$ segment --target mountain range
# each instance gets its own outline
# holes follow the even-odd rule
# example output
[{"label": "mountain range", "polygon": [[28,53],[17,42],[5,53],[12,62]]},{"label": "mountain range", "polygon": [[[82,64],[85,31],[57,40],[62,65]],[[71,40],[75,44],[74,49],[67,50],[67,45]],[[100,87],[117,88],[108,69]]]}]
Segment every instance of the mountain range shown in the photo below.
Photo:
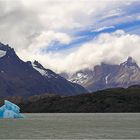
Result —
[{"label": "mountain range", "polygon": [[9,47],[9,45],[5,45],[1,43],[0,44],[0,97],[15,96],[22,96],[26,97],[36,95],[47,93],[51,93],[61,95],[75,95],[83,93],[87,93],[88,91],[80,85],[76,84],[78,83],[73,83],[67,80],[49,69],[44,68],[39,62],[35,61],[33,63],[29,61],[25,62],[20,59],[15,52],[13,48]]},{"label": "mountain range", "polygon": [[72,74],[64,73],[60,74],[68,80],[70,81],[81,85],[91,92],[104,89],[109,88],[123,87],[126,88],[132,85],[139,85],[140,83],[140,68],[132,57],[128,57],[128,59],[124,62],[118,65],[114,65],[103,63],[100,64],[102,65],[97,65],[92,69],[87,69],[79,71],[76,72]]},{"label": "mountain range", "polygon": [[140,68],[136,62],[132,57],[128,57],[126,61],[120,64],[116,64],[114,65],[110,64],[102,63],[93,67],[93,69],[86,69],[78,71],[72,74],[67,73],[63,73],[57,74],[51,70],[44,67],[37,61],[31,62],[29,61],[25,62],[18,57],[13,48],[12,49],[9,45],[5,45],[0,42],[0,97],[17,96],[29,97],[29,96],[45,94],[54,94],[62,96],[68,96],[81,94],[100,90],[104,89],[111,88],[121,87],[126,88],[132,85],[140,85]]}]

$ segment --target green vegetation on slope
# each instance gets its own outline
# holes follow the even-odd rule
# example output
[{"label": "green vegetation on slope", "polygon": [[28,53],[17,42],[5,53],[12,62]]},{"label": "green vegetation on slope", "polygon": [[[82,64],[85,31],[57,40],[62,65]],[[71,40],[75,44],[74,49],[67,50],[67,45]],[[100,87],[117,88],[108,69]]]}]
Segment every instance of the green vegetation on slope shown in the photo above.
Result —
[{"label": "green vegetation on slope", "polygon": [[75,112],[80,113],[84,112],[88,113],[95,112],[140,112],[140,87],[138,86],[134,86],[126,89],[120,88],[112,89],[108,89],[89,94],[86,94],[74,96],[65,97],[57,96],[43,96],[43,98],[40,96],[33,97],[29,100],[25,102],[19,104],[21,107],[21,111],[24,112],[44,113],[51,112]]}]

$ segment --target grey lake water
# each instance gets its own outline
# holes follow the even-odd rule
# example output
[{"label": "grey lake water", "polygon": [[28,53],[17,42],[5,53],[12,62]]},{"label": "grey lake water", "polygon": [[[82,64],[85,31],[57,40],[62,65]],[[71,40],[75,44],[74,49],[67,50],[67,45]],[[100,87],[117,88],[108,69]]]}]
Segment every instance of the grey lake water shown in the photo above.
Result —
[{"label": "grey lake water", "polygon": [[25,114],[26,117],[22,119],[0,119],[0,139],[10,139],[8,138],[15,139],[140,139],[140,114],[138,113],[131,114],[127,113],[121,113],[117,114],[109,113],[88,113],[90,114],[84,113],[47,113],[43,114]]}]

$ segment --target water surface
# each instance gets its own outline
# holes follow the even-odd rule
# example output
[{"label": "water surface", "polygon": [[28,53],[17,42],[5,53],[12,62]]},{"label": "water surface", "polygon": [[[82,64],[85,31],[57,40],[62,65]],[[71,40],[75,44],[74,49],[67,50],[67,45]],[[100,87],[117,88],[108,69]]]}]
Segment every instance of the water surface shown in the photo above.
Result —
[{"label": "water surface", "polygon": [[115,114],[110,113],[110,114],[105,113],[105,114],[99,113],[101,114],[91,113],[88,114],[84,113],[53,113],[46,113],[44,114],[25,114],[26,117],[22,119],[1,119],[0,122],[0,139],[4,138],[6,139],[10,138],[14,139],[18,138],[19,139],[23,138],[26,139],[44,139],[42,138],[49,139],[98,139],[96,138],[103,139],[136,139],[134,138],[140,139],[140,115],[139,113],[129,114],[125,113]]}]

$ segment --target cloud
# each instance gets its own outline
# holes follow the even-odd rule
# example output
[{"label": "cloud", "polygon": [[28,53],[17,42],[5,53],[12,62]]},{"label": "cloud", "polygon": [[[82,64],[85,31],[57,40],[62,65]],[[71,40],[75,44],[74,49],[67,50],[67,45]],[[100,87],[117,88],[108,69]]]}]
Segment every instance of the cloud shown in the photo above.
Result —
[{"label": "cloud", "polygon": [[[128,56],[131,56],[138,61],[139,65],[140,63],[140,56],[139,58],[140,50],[139,46],[140,42],[140,36],[136,35],[132,35],[128,34],[121,30],[117,30],[116,32],[110,33],[104,33],[100,35],[95,39],[89,42],[82,45],[77,49],[70,52],[66,54],[61,52],[44,54],[37,54],[36,56],[30,55],[32,56],[27,59],[34,59],[35,56],[37,60],[38,60],[48,68],[50,68],[58,72],[72,72],[70,73],[83,69],[88,68],[92,68],[96,65],[102,63],[100,62],[105,62],[111,64],[118,64],[126,60]],[[23,54],[23,57],[25,57],[25,54]]]},{"label": "cloud", "polygon": [[114,9],[108,12],[104,17],[105,18],[107,18],[121,15],[122,14],[124,13],[118,8],[116,9],[114,11]]},{"label": "cloud", "polygon": [[24,60],[32,60],[36,59],[47,67],[59,72],[65,71],[70,72],[76,71],[85,68],[90,68],[102,61],[106,61],[109,63],[115,63],[119,62],[129,55],[133,56],[135,58],[139,59],[138,50],[139,36],[135,35],[130,35],[122,31],[118,31],[114,33],[110,34],[109,33],[100,35],[99,37],[91,41],[78,46],[72,49],[59,52],[52,52],[42,53],[42,49],[46,49],[50,47],[51,43],[57,41],[62,44],[68,44],[72,42],[76,38],[81,37],[80,35],[75,37],[75,34],[79,31],[89,29],[101,29],[109,27],[114,27],[114,24],[124,22],[135,20],[138,15],[132,14],[134,15],[128,18],[127,11],[128,11],[127,6],[131,6],[131,4],[136,0],[126,0],[128,1],[116,0],[97,0],[50,0],[5,0],[0,2],[0,41],[13,47],[14,47],[19,56]]},{"label": "cloud", "polygon": [[40,35],[40,34],[45,31],[63,32],[67,33],[68,32],[74,32],[79,29],[83,28],[87,28],[94,25],[96,27],[100,29],[98,20],[101,19],[110,12],[114,9],[119,9],[117,8],[125,7],[126,5],[130,0],[125,1],[125,2],[118,0],[112,0],[110,3],[110,0],[101,0],[101,3],[97,0],[89,0],[88,2],[85,0],[51,0],[36,0],[36,2],[33,1],[35,0],[5,0],[0,2],[0,38],[1,42],[7,43],[14,47],[16,50],[20,48],[26,49],[27,48],[32,44],[32,40],[36,39],[36,35]]},{"label": "cloud", "polygon": [[32,53],[36,53],[40,52],[41,49],[49,47],[49,44],[50,46],[51,42],[56,41],[60,42],[62,44],[69,44],[71,42],[72,38],[68,35],[65,33],[50,31],[45,31],[47,32],[43,32],[35,37],[31,40],[31,44],[29,45],[28,49],[25,50],[30,51],[32,51]]},{"label": "cloud", "polygon": [[103,26],[103,27],[95,29],[95,30],[92,31],[94,32],[98,32],[109,29],[115,29],[115,26],[110,26],[106,27],[108,26]]}]

